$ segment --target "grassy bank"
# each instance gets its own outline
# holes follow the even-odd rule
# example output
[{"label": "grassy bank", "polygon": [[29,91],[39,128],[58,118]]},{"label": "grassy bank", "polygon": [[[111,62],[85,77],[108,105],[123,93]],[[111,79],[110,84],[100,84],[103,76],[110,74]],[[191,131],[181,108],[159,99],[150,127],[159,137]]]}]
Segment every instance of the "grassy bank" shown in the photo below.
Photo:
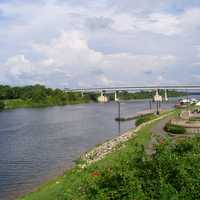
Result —
[{"label": "grassy bank", "polygon": [[136,173],[135,165],[137,164],[137,160],[143,153],[144,146],[149,142],[150,138],[150,130],[153,124],[150,124],[145,126],[136,132],[137,136],[124,143],[123,147],[108,155],[104,158],[90,165],[83,169],[77,166],[72,169],[68,171],[61,177],[51,182],[42,186],[34,192],[20,199],[23,200],[53,200],[57,199],[62,200],[75,199],[79,200],[94,199],[138,199],[143,199],[141,191],[142,191],[141,185],[139,180],[135,173]]},{"label": "grassy bank", "polygon": [[151,113],[149,114],[142,115],[137,117],[135,122],[136,126],[138,126],[146,122],[151,120],[156,119],[157,116],[153,113],[154,114]]},{"label": "grassy bank", "polygon": [[34,102],[31,100],[15,99],[11,99],[13,100],[4,100],[4,105],[5,105],[4,109],[8,109],[25,108],[36,108],[45,107],[60,106],[69,105],[80,104],[87,103],[91,102],[91,101],[83,99],[77,100],[72,102],[64,103],[56,103],[48,101],[42,102]]}]

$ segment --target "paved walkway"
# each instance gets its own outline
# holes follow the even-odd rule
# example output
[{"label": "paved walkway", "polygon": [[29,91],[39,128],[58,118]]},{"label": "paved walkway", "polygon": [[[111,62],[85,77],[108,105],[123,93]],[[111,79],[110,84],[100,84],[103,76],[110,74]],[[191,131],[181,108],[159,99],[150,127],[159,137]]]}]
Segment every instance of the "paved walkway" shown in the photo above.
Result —
[{"label": "paved walkway", "polygon": [[171,134],[164,131],[164,127],[166,123],[170,121],[171,118],[173,118],[173,116],[169,116],[160,120],[156,123],[155,123],[151,129],[151,139],[147,146],[146,145],[145,150],[147,154],[147,155],[151,155],[155,153],[155,148],[154,148],[157,143],[158,145],[158,142],[163,142],[161,141],[167,138],[171,138],[174,141],[176,141],[184,139],[189,138],[195,135],[195,134],[186,133],[184,134]]},{"label": "paved walkway", "polygon": [[164,132],[164,128],[166,124],[167,123],[168,123],[172,117],[173,116],[169,116],[167,117],[162,119],[155,124],[151,129],[151,131],[152,135],[161,137],[161,138],[165,137],[164,138],[169,134],[165,131]]},{"label": "paved walkway", "polygon": [[165,138],[169,137],[168,133],[164,131],[164,127],[167,122],[169,122],[172,117],[173,116],[169,116],[167,117],[166,117],[162,119],[155,123],[151,129],[151,139],[147,146],[146,146],[145,150],[148,155],[151,155],[155,153],[155,149],[154,147],[157,143],[158,145],[158,140],[162,141],[162,139],[167,139]]}]

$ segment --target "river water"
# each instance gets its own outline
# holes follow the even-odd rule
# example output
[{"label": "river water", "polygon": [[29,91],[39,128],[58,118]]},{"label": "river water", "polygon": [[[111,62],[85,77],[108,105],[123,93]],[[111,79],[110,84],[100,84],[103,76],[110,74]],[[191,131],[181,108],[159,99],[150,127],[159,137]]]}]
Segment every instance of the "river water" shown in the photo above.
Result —
[{"label": "river water", "polygon": [[[81,153],[106,140],[118,135],[118,123],[113,120],[117,117],[118,111],[116,102],[112,102],[107,104],[98,104],[96,103],[88,104],[57,107],[34,109],[19,109],[0,112],[0,200],[6,200],[15,199],[16,195],[22,194],[29,191],[53,176],[60,175],[64,170],[72,165],[74,160],[78,158]],[[133,101],[135,102],[121,103],[121,116],[134,116],[138,112],[149,108],[149,101]],[[121,133],[134,127],[134,121],[129,121],[121,123]],[[163,109],[172,107],[174,103],[162,104]]]}]

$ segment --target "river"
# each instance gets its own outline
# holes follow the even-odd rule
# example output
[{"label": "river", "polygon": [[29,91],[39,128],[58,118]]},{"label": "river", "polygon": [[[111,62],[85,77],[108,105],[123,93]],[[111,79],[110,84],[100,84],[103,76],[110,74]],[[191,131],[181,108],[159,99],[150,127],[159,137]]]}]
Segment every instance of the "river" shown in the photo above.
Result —
[{"label": "river", "polygon": [[[16,195],[23,194],[31,190],[43,182],[63,173],[66,168],[72,166],[74,160],[78,158],[82,152],[84,152],[97,144],[101,143],[108,139],[118,135],[118,123],[114,120],[118,113],[117,104],[114,102],[106,104],[98,104],[96,103],[58,107],[26,109],[17,109],[0,112],[0,200],[6,200],[15,199]],[[134,116],[136,112],[148,109],[149,101],[137,101],[121,104],[121,116]],[[129,121],[121,123],[121,133],[134,127],[134,121]],[[174,103],[161,104],[163,108],[173,107]]]}]

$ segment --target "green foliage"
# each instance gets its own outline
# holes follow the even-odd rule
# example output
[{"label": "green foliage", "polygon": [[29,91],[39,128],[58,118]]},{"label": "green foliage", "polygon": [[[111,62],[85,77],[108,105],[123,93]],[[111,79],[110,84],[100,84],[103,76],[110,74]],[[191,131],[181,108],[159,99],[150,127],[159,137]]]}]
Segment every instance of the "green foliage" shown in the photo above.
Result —
[{"label": "green foliage", "polygon": [[3,101],[0,101],[0,110],[3,110],[5,107],[5,105]]},{"label": "green foliage", "polygon": [[200,117],[191,117],[190,116],[189,121],[200,121]]},{"label": "green foliage", "polygon": [[156,118],[156,115],[154,114],[144,114],[146,115],[142,115],[137,118],[135,122],[135,125],[138,126],[141,124]]},{"label": "green foliage", "polygon": [[138,170],[138,176],[140,179],[145,196],[152,197],[149,199],[200,199],[200,194],[197,192],[200,185],[200,179],[199,177],[200,173],[198,169],[200,166],[199,154],[200,152],[199,138],[195,138],[190,140],[181,142],[175,145],[167,142],[160,144],[157,148],[156,153],[151,160],[141,160],[137,166]]},{"label": "green foliage", "polygon": [[[81,180],[76,183],[74,188],[70,188],[70,190],[65,190],[69,198],[78,199],[116,199],[120,200],[127,199],[155,199],[160,200],[177,199],[200,199],[199,189],[200,183],[200,173],[199,169],[200,165],[200,148],[199,139],[198,138],[182,142],[174,145],[167,141],[163,141],[157,147],[156,153],[150,160],[146,155],[143,148],[138,147],[138,151],[131,154],[131,150],[125,152],[129,155],[124,155],[120,154],[121,157],[118,157],[118,163],[110,162],[110,165],[105,166],[99,165],[90,167],[84,171],[87,176],[82,176]],[[79,195],[75,195],[75,188],[77,189]],[[79,173],[80,177],[83,174]]]},{"label": "green foliage", "polygon": [[164,128],[165,131],[170,133],[177,134],[182,134],[186,133],[186,129],[182,126],[169,123],[167,123]]},{"label": "green foliage", "polygon": [[1,86],[0,84],[0,100],[6,101],[5,102],[5,107],[8,108],[30,107],[41,107],[45,106],[64,105],[69,104],[86,103],[95,100],[94,97],[90,99],[90,95],[86,94],[87,95],[82,96],[80,92],[66,92],[62,90],[58,89],[45,88],[47,87],[40,85],[29,86],[19,87]]}]

